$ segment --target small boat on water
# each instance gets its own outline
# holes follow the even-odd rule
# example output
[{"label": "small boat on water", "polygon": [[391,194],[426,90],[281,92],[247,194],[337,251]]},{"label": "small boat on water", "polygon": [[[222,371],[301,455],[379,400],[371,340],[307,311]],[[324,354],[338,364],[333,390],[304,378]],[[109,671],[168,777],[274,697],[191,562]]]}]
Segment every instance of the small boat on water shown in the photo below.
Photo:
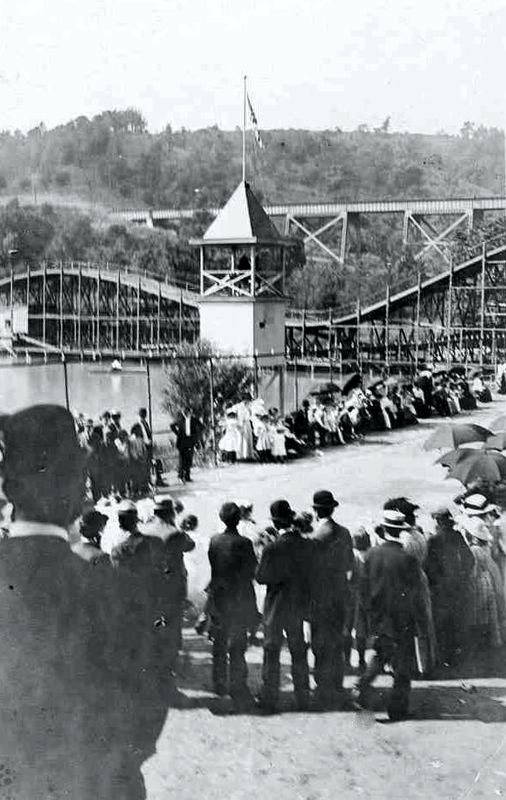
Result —
[{"label": "small boat on water", "polygon": [[111,365],[110,366],[110,371],[115,373],[123,371],[123,367],[120,361],[116,359],[116,360],[112,361]]}]

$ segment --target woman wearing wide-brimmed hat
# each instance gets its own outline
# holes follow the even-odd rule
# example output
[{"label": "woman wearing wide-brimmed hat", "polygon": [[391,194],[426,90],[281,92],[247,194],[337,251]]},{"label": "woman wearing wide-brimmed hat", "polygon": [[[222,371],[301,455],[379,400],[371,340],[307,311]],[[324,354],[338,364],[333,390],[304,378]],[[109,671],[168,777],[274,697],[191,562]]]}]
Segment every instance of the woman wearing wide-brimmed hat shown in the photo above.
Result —
[{"label": "woman wearing wide-brimmed hat", "polygon": [[471,577],[471,592],[469,616],[471,651],[476,654],[500,647],[505,643],[506,637],[506,617],[504,597],[499,569],[492,558],[490,550],[491,538],[489,531],[479,515],[464,518],[461,522],[474,557],[474,566]]}]

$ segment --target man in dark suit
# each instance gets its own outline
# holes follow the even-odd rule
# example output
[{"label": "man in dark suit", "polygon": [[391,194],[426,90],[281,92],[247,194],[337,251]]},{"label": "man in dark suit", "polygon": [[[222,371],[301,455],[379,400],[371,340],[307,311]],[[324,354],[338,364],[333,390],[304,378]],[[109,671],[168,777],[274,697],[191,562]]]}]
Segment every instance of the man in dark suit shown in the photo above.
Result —
[{"label": "man in dark suit", "polygon": [[109,800],[113,797],[140,800],[146,796],[140,766],[153,753],[167,710],[163,687],[152,667],[151,631],[130,614],[131,587],[118,584],[113,570],[95,568],[71,551],[66,528],[80,515],[85,479],[85,455],[78,445],[73,419],[64,408],[49,405],[31,407],[2,420],[5,450],[2,472],[4,493],[13,504],[15,521],[11,525],[9,538],[0,541],[0,754],[12,784],[10,794],[21,800],[70,797],[82,800]]},{"label": "man in dark suit", "polygon": [[329,490],[320,490],[313,495],[313,506],[316,516],[320,523],[312,538],[315,544],[315,554],[312,581],[311,635],[312,647],[315,657],[315,668],[314,675],[317,686],[316,699],[322,706],[326,706],[342,698],[344,666],[344,628],[347,616],[347,609],[349,598],[348,581],[351,577],[354,562],[352,540],[348,529],[335,522],[332,516],[338,502]]},{"label": "man in dark suit", "polygon": [[105,564],[110,565],[110,559],[107,553],[101,550],[101,543],[102,533],[108,520],[107,516],[95,510],[92,510],[85,513],[81,519],[80,528],[81,540],[73,545],[72,549],[74,553],[93,565],[100,564]]},{"label": "man in dark suit", "polygon": [[278,709],[280,674],[280,655],[285,632],[292,661],[292,675],[297,710],[307,710],[309,699],[309,680],[306,644],[304,638],[303,623],[308,617],[312,557],[314,545],[308,538],[304,538],[293,524],[295,515],[287,500],[279,500],[270,505],[271,516],[278,537],[264,548],[257,574],[257,582],[268,585],[263,614],[264,639],[263,683],[258,703],[259,709],[272,713]]},{"label": "man in dark suit", "polygon": [[362,590],[362,596],[369,622],[369,630],[375,638],[375,655],[357,685],[359,703],[367,705],[367,695],[369,687],[387,663],[392,666],[394,678],[393,687],[388,703],[388,715],[392,721],[400,721],[408,716],[411,679],[415,663],[415,637],[417,630],[427,630],[427,624],[420,566],[416,558],[405,551],[399,539],[400,532],[409,528],[402,513],[394,510],[385,510],[382,525],[385,540],[381,545],[370,550],[365,560]]},{"label": "man in dark suit", "polygon": [[176,436],[176,447],[179,453],[178,477],[184,483],[191,482],[191,471],[193,460],[194,449],[200,438],[201,434],[201,427],[197,418],[192,414],[191,409],[187,409],[181,413],[171,427]]},{"label": "man in dark suit", "polygon": [[211,570],[211,579],[208,589],[208,610],[211,617],[213,641],[213,687],[218,695],[230,694],[237,710],[247,710],[252,704],[252,698],[247,683],[247,667],[245,658],[248,631],[257,624],[257,609],[253,583],[257,562],[251,541],[239,534],[237,527],[241,518],[241,511],[235,503],[225,503],[220,510],[220,518],[225,525],[225,531],[212,537],[208,554]]}]

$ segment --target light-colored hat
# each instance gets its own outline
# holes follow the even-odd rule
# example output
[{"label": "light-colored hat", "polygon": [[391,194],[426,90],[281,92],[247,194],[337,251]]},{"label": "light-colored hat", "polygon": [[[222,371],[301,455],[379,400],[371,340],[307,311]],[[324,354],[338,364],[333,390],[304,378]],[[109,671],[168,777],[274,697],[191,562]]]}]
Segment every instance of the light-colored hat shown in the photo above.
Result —
[{"label": "light-colored hat", "polygon": [[477,517],[462,517],[461,523],[465,531],[472,536],[477,539],[484,542],[490,542],[491,538],[490,534],[485,524]]},{"label": "light-colored hat", "polygon": [[387,509],[383,511],[383,518],[382,523],[383,527],[396,530],[409,530],[410,526],[406,523],[406,519],[404,514],[398,511],[391,509]]},{"label": "light-colored hat", "polygon": [[471,517],[482,516],[497,510],[496,506],[488,502],[487,498],[483,494],[476,493],[465,498],[462,504],[463,509],[466,515]]}]

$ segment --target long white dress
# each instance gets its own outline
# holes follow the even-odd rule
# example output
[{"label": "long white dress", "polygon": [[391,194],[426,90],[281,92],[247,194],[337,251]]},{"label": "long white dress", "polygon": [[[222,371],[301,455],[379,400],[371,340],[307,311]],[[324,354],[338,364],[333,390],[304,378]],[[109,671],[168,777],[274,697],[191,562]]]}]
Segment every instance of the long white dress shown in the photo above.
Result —
[{"label": "long white dress", "polygon": [[229,453],[232,452],[238,453],[241,449],[242,443],[241,433],[238,426],[238,422],[236,418],[227,418],[225,422],[225,430],[223,435],[220,439],[218,445],[220,451]]},{"label": "long white dress", "polygon": [[253,445],[253,435],[251,423],[251,416],[249,407],[246,402],[242,401],[232,408],[237,415],[238,429],[240,433],[240,446],[237,452],[237,456],[238,460],[247,460],[252,459],[254,450]]}]

